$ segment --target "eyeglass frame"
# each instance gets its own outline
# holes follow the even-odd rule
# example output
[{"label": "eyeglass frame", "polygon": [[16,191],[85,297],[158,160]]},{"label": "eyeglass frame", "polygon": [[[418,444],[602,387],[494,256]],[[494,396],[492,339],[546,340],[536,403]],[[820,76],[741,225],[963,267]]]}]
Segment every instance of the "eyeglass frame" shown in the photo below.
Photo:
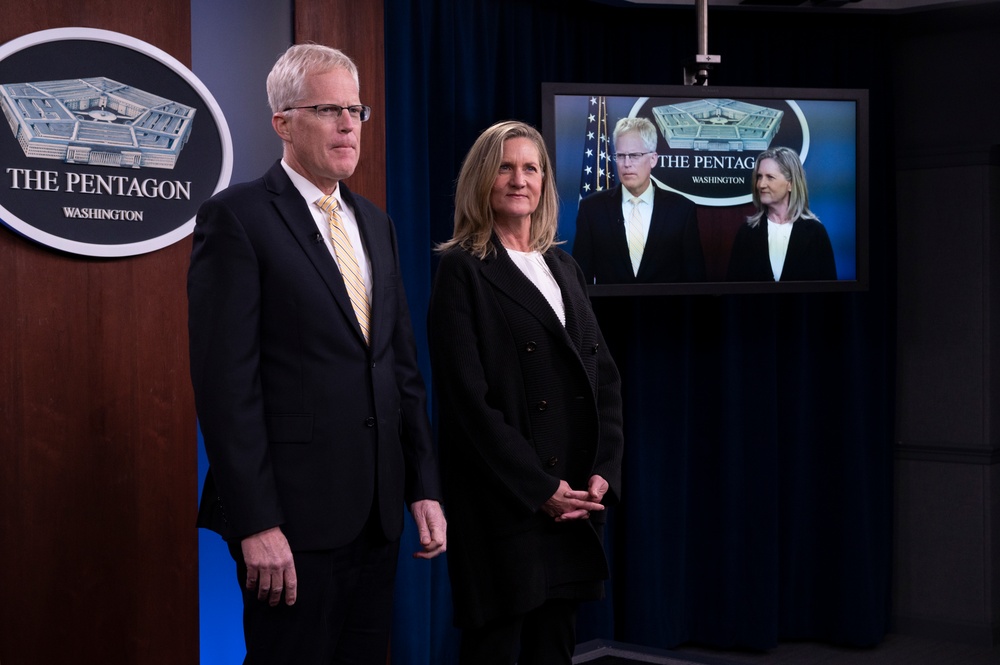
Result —
[{"label": "eyeglass frame", "polygon": [[[345,106],[334,104],[317,104],[315,105],[288,107],[281,112],[286,112],[292,110],[301,110],[308,109],[313,111],[317,118],[322,119],[339,119],[343,111],[347,109],[349,116],[354,117],[352,110],[357,109],[358,113],[357,119],[361,122],[365,122],[370,119],[372,108],[367,105],[360,104]],[[336,112],[334,115],[324,116],[320,114],[320,109],[330,109]]]},{"label": "eyeglass frame", "polygon": [[656,151],[645,151],[647,152],[635,153],[613,153],[612,156],[616,163],[620,161],[623,162],[627,160],[634,162],[647,155],[654,154]]}]

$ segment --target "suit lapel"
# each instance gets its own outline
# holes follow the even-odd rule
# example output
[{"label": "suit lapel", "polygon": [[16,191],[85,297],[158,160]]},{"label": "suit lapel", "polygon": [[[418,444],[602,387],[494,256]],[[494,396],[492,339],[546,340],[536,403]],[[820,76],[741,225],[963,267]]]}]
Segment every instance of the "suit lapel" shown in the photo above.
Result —
[{"label": "suit lapel", "polygon": [[[373,226],[375,222],[366,212],[343,182],[340,182],[341,197],[350,207],[354,214],[367,257],[371,274],[370,325],[371,345],[374,346],[376,335],[382,330],[387,328],[384,321],[385,313],[384,301],[388,277],[392,272],[391,259],[394,255],[393,248],[383,246],[383,239]],[[358,334],[363,336],[360,327],[356,325]]]},{"label": "suit lapel", "polygon": [[535,285],[526,277],[510,258],[498,239],[494,235],[494,243],[498,249],[496,255],[482,262],[482,275],[499,290],[509,296],[511,300],[529,312],[536,318],[554,335],[568,340],[566,331],[551,306]]},{"label": "suit lapel", "polygon": [[770,280],[775,281],[770,259],[768,240],[768,221],[766,216],[760,220],[757,226],[752,229],[755,247],[754,252],[754,256],[759,257],[760,265],[760,270],[762,275],[770,275]]},{"label": "suit lapel", "polygon": [[349,324],[355,331],[360,341],[365,342],[338,266],[318,230],[306,203],[278,162],[264,178],[269,189],[276,194],[273,204],[279,216],[319,274]]},{"label": "suit lapel", "polygon": [[571,272],[571,266],[565,262],[560,260],[550,251],[545,256],[546,263],[549,267],[560,289],[565,308],[566,323],[565,332],[571,343],[572,348],[579,349],[582,339],[582,331],[580,325],[580,316],[581,308],[587,305],[579,300],[578,294],[586,293],[580,289],[570,288],[571,280],[575,280],[575,276]]},{"label": "suit lapel", "polygon": [[800,218],[793,223],[791,230],[781,277],[785,280],[796,280],[805,272],[800,269],[800,262],[805,269],[809,262],[808,258],[812,256],[811,247],[814,236],[807,231]]},{"label": "suit lapel", "polygon": [[636,279],[641,281],[645,272],[653,271],[652,264],[657,260],[653,258],[659,254],[657,250],[666,232],[666,225],[665,220],[669,214],[667,197],[661,196],[659,187],[654,184],[654,198],[649,230]]},{"label": "suit lapel", "polygon": [[612,196],[606,198],[607,205],[606,218],[616,220],[609,230],[611,234],[609,248],[613,254],[614,260],[618,267],[617,274],[633,276],[630,253],[629,253],[625,222],[622,210],[623,205],[624,187],[619,184],[612,191]]}]

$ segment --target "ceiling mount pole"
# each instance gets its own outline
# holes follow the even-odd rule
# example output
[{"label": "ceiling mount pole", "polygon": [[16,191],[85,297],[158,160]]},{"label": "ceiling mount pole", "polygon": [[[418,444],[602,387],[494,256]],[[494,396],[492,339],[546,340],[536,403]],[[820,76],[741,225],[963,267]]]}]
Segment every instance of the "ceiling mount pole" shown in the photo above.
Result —
[{"label": "ceiling mount pole", "polygon": [[708,82],[709,73],[713,66],[721,63],[721,56],[708,54],[708,18],[707,14],[708,0],[695,0],[698,37],[698,51],[694,58],[685,63],[684,72],[684,84],[706,86]]}]

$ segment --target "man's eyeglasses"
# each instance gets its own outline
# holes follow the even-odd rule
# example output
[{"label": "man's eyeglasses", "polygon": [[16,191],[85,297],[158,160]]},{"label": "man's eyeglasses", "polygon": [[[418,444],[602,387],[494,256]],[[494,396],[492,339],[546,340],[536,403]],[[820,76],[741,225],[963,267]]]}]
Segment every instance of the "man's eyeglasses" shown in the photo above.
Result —
[{"label": "man's eyeglasses", "polygon": [[636,161],[645,155],[652,154],[651,152],[642,152],[640,153],[616,153],[612,156],[616,162],[624,162],[627,160],[632,161]]},{"label": "man's eyeglasses", "polygon": [[371,113],[371,107],[366,105],[360,105],[342,106],[334,104],[318,104],[318,105],[290,107],[283,110],[287,112],[291,110],[302,109],[311,109],[319,119],[326,120],[333,120],[338,119],[341,115],[342,111],[347,110],[351,118],[363,122],[367,121],[370,117]]}]

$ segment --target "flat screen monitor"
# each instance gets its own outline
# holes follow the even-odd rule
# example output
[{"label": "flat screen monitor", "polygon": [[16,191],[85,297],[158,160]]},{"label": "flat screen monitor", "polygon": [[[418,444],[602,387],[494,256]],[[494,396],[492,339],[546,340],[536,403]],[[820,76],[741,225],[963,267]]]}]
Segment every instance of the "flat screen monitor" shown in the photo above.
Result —
[{"label": "flat screen monitor", "polygon": [[[554,167],[560,199],[559,237],[585,270],[591,296],[867,290],[868,286],[868,90],[687,86],[657,86],[543,82],[542,130]],[[795,201],[807,201],[806,213],[791,224],[768,222],[770,205],[794,189]],[[632,121],[633,130],[622,134],[624,147],[614,145],[614,131],[620,119],[646,119],[649,123]],[[789,160],[796,158],[801,166],[800,188],[783,179]],[[648,177],[651,188],[641,191],[640,203],[631,201]],[[646,212],[634,220],[629,211],[635,207]],[[753,194],[757,179],[760,183],[756,205]],[[640,238],[629,247],[628,233]],[[648,148],[655,134],[655,151]]]}]

